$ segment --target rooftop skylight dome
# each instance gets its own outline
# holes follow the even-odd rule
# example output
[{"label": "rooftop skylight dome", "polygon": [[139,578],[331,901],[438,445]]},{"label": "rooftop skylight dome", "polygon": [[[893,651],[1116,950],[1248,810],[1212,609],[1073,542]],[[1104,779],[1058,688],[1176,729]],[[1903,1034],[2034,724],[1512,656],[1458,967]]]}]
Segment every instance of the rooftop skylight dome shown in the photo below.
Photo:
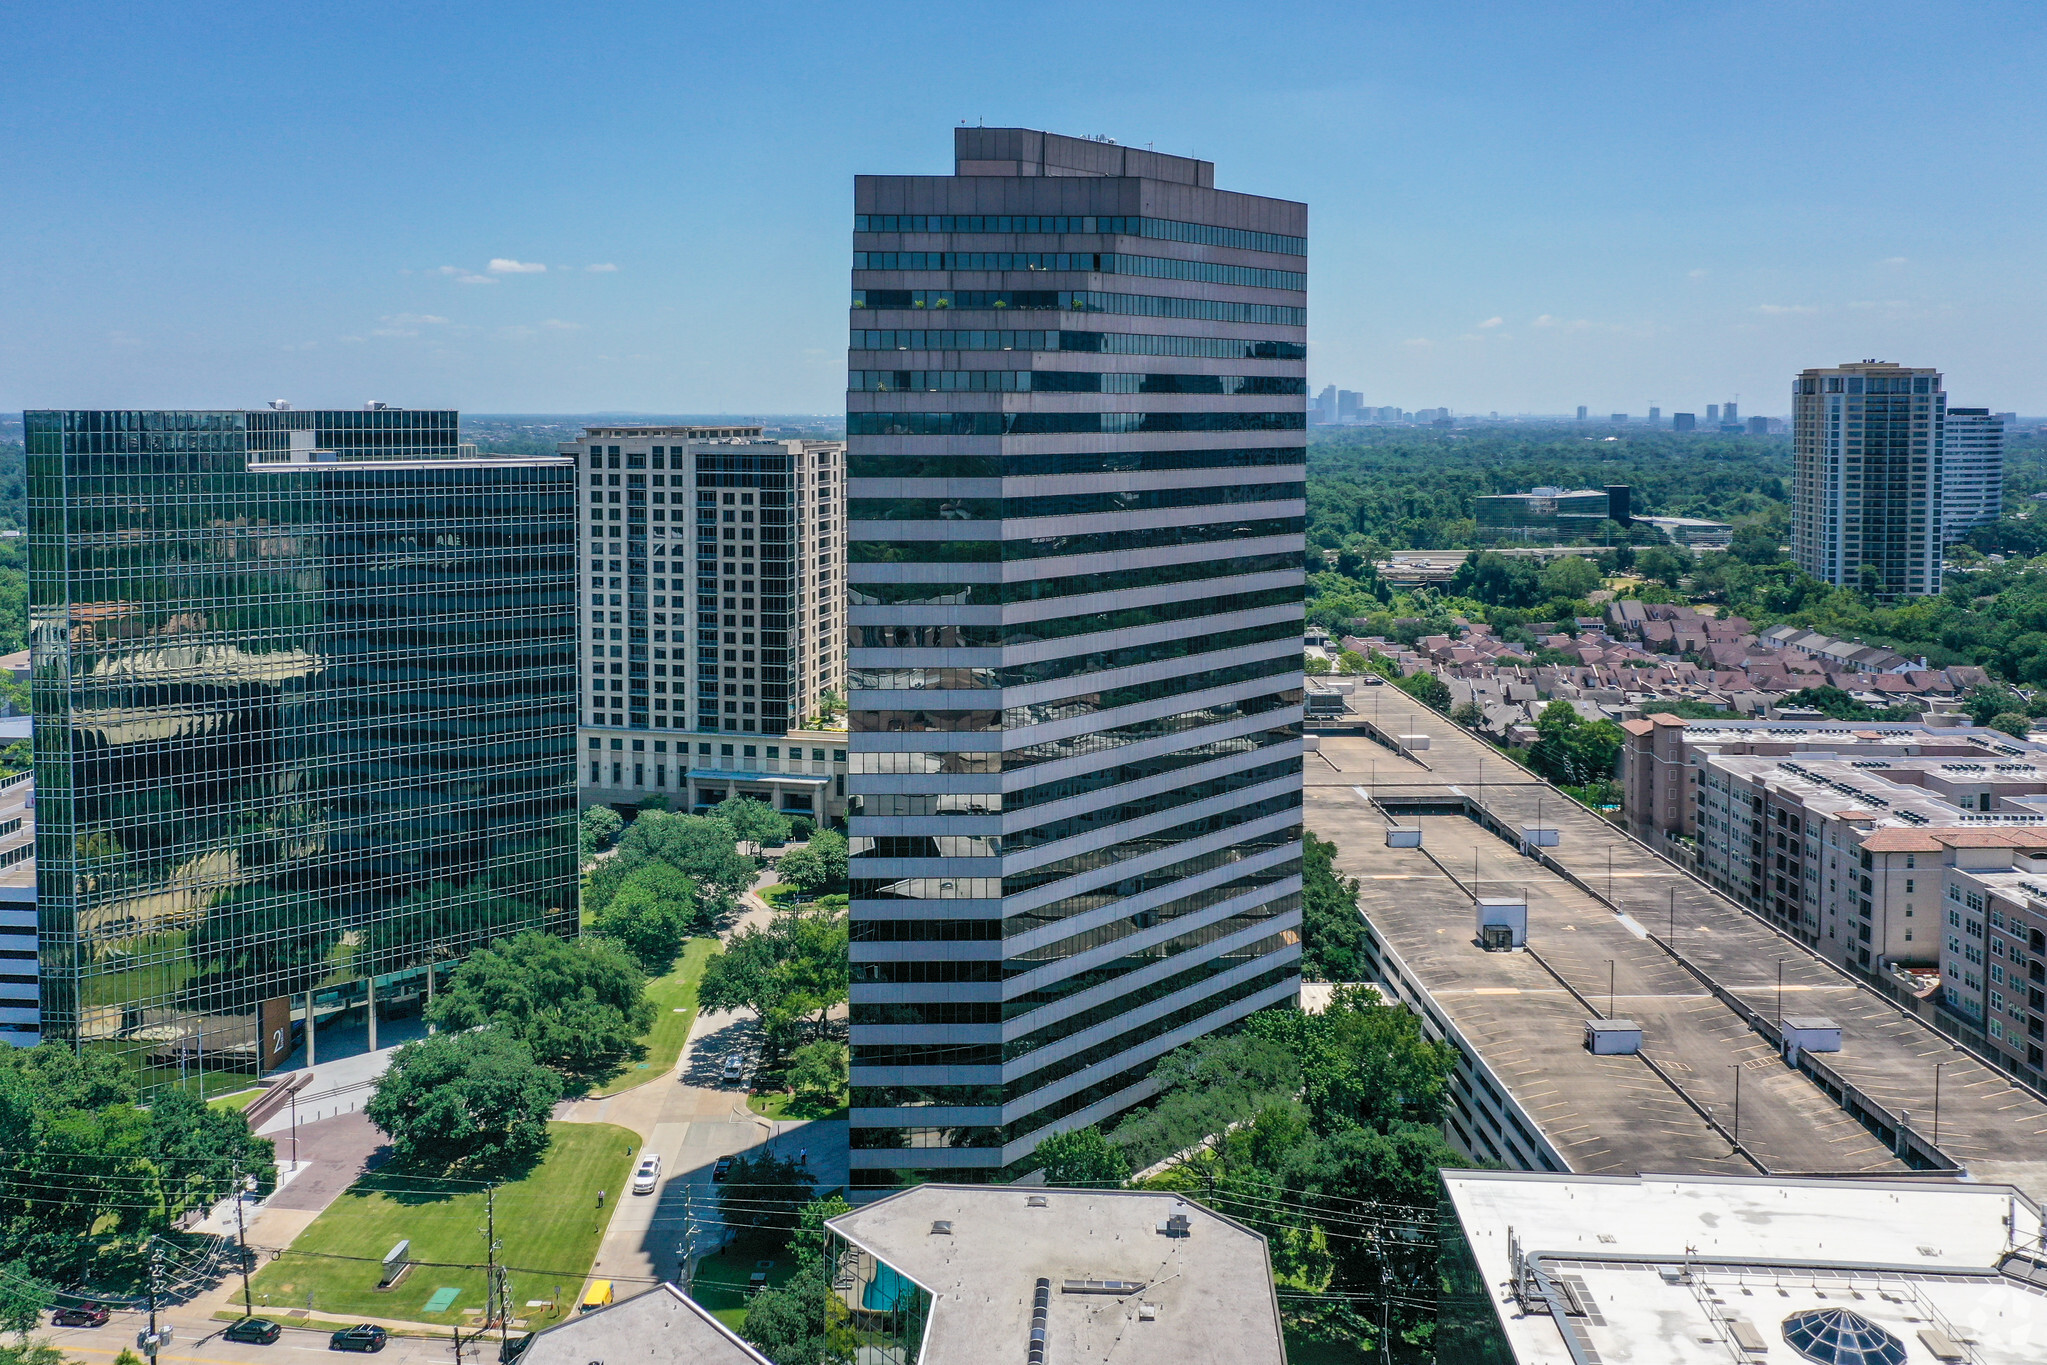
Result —
[{"label": "rooftop skylight dome", "polygon": [[1798,1354],[1821,1365],[1905,1365],[1907,1350],[1897,1338],[1853,1311],[1841,1307],[1801,1312],[1786,1318],[1783,1325],[1783,1336]]}]

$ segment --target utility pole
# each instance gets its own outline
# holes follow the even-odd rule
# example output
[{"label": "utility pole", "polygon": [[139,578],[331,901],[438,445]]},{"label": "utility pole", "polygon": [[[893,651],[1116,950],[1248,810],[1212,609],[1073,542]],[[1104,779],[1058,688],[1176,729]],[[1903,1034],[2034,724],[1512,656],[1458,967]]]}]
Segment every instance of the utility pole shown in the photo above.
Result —
[{"label": "utility pole", "polygon": [[161,1244],[153,1239],[149,1267],[149,1325],[146,1332],[139,1334],[137,1343],[153,1362],[160,1348],[171,1343],[175,1332],[169,1327],[158,1327],[158,1309],[161,1290],[162,1250]]},{"label": "utility pole", "polygon": [[246,1238],[243,1203],[244,1182],[246,1178],[240,1170],[238,1159],[233,1167],[234,1181],[234,1197],[237,1220],[237,1236],[244,1293],[245,1317],[254,1317],[249,1270],[249,1254]]},{"label": "utility pole", "polygon": [[1942,1070],[1948,1062],[1936,1063],[1933,1105],[1933,1125],[1932,1144],[1937,1149],[1939,1144],[1940,1106],[1940,1090]]},{"label": "utility pole", "polygon": [[495,1256],[500,1246],[494,1232],[494,1207],[495,1185],[491,1185],[486,1192],[487,1222],[486,1226],[487,1256],[486,1309],[483,1327],[486,1331],[491,1323],[493,1310],[501,1311],[503,1306],[499,1294],[500,1288]]},{"label": "utility pole", "polygon": [[1614,1015],[1615,979],[1615,960],[1610,959],[1606,961],[1609,968],[1609,1004],[1607,1014],[1607,1019],[1612,1019]]},{"label": "utility pole", "polygon": [[1783,1003],[1783,972],[1784,960],[1781,956],[1777,958],[1776,1020],[1780,1035],[1780,1047],[1782,1042],[1781,1035],[1784,1026]]}]

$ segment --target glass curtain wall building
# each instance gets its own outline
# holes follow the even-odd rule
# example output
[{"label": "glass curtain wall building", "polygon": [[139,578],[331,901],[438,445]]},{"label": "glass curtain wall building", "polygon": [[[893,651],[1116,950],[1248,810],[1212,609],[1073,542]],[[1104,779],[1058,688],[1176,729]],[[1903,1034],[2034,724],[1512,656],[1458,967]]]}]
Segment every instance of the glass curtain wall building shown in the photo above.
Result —
[{"label": "glass curtain wall building", "polygon": [[1149,1071],[1163,1052],[1297,993],[1299,978],[1306,206],[1214,189],[1212,164],[1022,129],[956,129],[956,175],[857,177],[848,412],[852,894],[852,1183],[883,1188],[914,1172],[956,1181],[991,1178],[1027,1157],[1042,1137],[1109,1117],[1150,1094]]},{"label": "glass curtain wall building", "polygon": [[308,1024],[357,1023],[375,1048],[377,1018],[416,1012],[454,963],[482,942],[529,927],[576,932],[574,466],[560,457],[462,457],[452,413],[362,412],[52,411],[26,414],[43,1035],[128,1058],[151,1087],[209,1076],[212,1090],[320,1047]]}]

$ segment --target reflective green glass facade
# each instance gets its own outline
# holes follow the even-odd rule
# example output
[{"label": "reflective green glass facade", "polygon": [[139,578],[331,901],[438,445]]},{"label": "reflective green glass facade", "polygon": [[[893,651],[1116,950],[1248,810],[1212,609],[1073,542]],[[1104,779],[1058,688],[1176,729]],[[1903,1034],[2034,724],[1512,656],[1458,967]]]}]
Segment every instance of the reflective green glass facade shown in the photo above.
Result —
[{"label": "reflective green glass facade", "polygon": [[[124,1055],[155,1085],[197,1074],[261,1073],[291,1055],[310,1016],[324,1021],[376,999],[401,1012],[479,943],[531,926],[575,933],[574,466],[560,458],[457,458],[452,425],[381,413],[314,415],[328,449],[276,463],[251,430],[273,415],[236,412],[28,412],[27,421],[43,1035]],[[355,429],[367,436],[360,454],[327,433]]]}]

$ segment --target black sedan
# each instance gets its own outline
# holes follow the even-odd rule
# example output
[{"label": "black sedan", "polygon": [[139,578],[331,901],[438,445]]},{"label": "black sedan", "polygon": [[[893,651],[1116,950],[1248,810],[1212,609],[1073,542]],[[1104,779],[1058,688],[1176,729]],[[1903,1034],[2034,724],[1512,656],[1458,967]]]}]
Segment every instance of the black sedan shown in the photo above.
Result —
[{"label": "black sedan", "polygon": [[52,1326],[97,1327],[105,1325],[110,1320],[110,1311],[105,1307],[92,1301],[55,1309],[52,1314]]},{"label": "black sedan", "polygon": [[388,1338],[387,1330],[375,1324],[362,1324],[334,1332],[330,1338],[330,1350],[378,1352],[384,1348]]},{"label": "black sedan", "polygon": [[256,1317],[250,1317],[239,1320],[225,1330],[222,1335],[226,1340],[240,1343],[269,1345],[277,1341],[281,1333],[281,1325],[274,1321]]}]

